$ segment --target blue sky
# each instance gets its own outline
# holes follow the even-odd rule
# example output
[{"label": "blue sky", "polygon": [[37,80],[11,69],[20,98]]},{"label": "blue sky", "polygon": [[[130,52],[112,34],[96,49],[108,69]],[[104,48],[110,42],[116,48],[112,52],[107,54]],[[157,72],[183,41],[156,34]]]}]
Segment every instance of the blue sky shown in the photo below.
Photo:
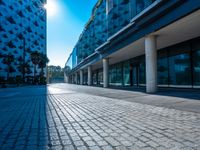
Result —
[{"label": "blue sky", "polygon": [[78,39],[78,38],[82,31],[86,23],[91,15],[91,12],[93,7],[97,1],[98,0],[47,0],[47,3],[52,4],[54,5],[52,6],[48,5],[47,11],[49,11],[47,16],[47,53],[48,57],[50,60],[49,65],[59,65],[63,68],[67,59]]}]

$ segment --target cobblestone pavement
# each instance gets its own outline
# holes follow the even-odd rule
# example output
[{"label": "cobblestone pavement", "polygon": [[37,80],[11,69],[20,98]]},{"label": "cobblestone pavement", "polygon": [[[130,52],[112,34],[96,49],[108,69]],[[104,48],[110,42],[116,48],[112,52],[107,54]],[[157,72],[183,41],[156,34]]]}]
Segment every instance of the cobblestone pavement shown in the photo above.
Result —
[{"label": "cobblestone pavement", "polygon": [[124,150],[128,149],[133,150],[150,149],[160,150],[164,149],[177,150],[200,150],[200,114],[192,112],[178,110],[142,104],[93,95],[67,90],[63,91],[49,87],[46,89],[45,87],[39,88],[35,87],[21,88],[17,90],[10,90],[14,94],[8,94],[10,89],[0,90],[0,149],[7,150],[14,149],[21,150],[28,149],[32,150],[41,149],[47,149],[86,150],[90,149],[95,150],[101,149],[106,150],[113,150],[111,149]]}]

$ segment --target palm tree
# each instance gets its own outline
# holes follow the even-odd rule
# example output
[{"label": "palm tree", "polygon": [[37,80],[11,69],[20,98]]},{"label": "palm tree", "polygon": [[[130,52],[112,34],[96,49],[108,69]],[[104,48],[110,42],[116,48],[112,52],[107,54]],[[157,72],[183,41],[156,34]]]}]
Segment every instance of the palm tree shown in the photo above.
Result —
[{"label": "palm tree", "polygon": [[41,67],[41,72],[40,73],[42,77],[44,74],[44,69],[46,66],[46,65],[49,61],[49,60],[45,54],[41,53],[40,54],[40,61],[38,65],[40,69]]},{"label": "palm tree", "polygon": [[14,58],[14,54],[13,56],[10,52],[9,54],[5,54],[3,57],[2,63],[6,65],[7,65],[7,70],[6,68],[7,74],[7,81],[9,79],[10,73],[14,72],[14,67],[13,69],[12,63],[13,63],[15,59]]},{"label": "palm tree", "polygon": [[[23,58],[20,56],[18,59],[18,64],[17,68],[20,73],[21,71],[22,77],[24,72],[25,75],[26,74],[30,74],[31,71],[29,61],[28,61],[24,63],[23,62]],[[23,80],[24,82],[24,79]]]},{"label": "palm tree", "polygon": [[38,51],[35,51],[31,52],[30,56],[31,54],[31,60],[34,66],[34,83],[36,79],[36,67],[40,62],[40,53]]}]

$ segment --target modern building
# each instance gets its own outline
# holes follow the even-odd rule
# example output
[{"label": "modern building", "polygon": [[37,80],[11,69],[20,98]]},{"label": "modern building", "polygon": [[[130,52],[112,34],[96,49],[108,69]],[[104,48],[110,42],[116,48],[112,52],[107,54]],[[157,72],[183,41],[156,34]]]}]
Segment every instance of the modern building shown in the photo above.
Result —
[{"label": "modern building", "polygon": [[[20,67],[21,63],[30,65],[30,70],[25,70],[25,76],[33,76],[33,65],[30,58],[30,52],[37,51],[41,53],[46,54],[46,12],[44,8],[44,4],[46,3],[46,0],[0,0],[0,57],[0,77],[6,79],[8,75],[8,69],[10,73],[9,77],[22,76],[22,71]],[[12,59],[15,59],[11,62],[9,70],[8,65],[4,60],[7,55],[12,55]],[[39,72],[39,68],[37,68],[37,75]]]},{"label": "modern building", "polygon": [[146,86],[146,91],[150,93],[156,92],[157,87],[199,88],[200,88],[200,4],[200,0],[99,0],[94,7],[92,14],[71,54],[66,63],[66,67],[65,76],[66,82],[78,84],[97,85],[102,85],[103,87],[114,86]]}]

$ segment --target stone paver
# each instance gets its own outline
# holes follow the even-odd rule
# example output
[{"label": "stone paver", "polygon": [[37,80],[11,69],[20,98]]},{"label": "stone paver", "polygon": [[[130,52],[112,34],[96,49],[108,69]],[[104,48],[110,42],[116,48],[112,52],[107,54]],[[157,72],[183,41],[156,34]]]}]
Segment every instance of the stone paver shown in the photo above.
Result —
[{"label": "stone paver", "polygon": [[50,149],[83,150],[87,149],[96,150],[101,149],[110,150],[114,149],[125,150],[139,150],[144,149],[155,150],[170,149],[168,150],[183,149],[187,150],[189,149],[200,150],[200,114],[192,112],[185,111],[131,102],[111,98],[72,91],[65,89],[65,91],[53,88],[49,85],[48,88],[42,87],[39,88],[35,87],[19,88],[16,95],[6,95],[10,89],[1,89],[0,92],[0,149],[4,150],[15,149],[23,150],[28,149],[32,150],[39,149]]}]

